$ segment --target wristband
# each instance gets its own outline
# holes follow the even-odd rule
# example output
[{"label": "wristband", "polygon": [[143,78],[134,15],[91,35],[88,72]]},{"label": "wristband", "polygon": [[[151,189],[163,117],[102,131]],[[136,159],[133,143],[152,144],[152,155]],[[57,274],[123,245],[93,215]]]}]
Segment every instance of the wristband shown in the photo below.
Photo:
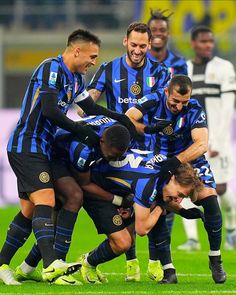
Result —
[{"label": "wristband", "polygon": [[121,206],[123,198],[123,197],[116,195],[114,195],[112,203],[113,204],[117,206]]}]

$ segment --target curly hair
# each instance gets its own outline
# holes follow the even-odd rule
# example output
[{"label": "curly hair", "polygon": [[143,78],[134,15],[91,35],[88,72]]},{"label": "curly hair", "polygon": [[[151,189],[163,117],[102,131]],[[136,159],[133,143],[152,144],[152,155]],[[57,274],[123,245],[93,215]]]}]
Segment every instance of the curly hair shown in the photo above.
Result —
[{"label": "curly hair", "polygon": [[168,9],[163,10],[159,9],[154,11],[151,9],[150,8],[150,13],[151,15],[147,23],[148,26],[150,26],[151,21],[156,20],[161,20],[166,22],[167,23],[167,27],[169,27],[169,21],[170,17],[175,13],[173,12],[171,12],[167,15],[164,14],[170,10]]}]

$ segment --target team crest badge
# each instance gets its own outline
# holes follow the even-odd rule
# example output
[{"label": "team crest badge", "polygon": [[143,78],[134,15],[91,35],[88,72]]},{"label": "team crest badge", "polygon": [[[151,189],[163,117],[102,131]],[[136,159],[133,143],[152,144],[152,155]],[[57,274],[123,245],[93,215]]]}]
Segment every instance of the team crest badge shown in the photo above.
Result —
[{"label": "team crest badge", "polygon": [[49,79],[49,85],[55,86],[56,84],[57,76],[57,72],[50,72]]},{"label": "team crest badge", "polygon": [[120,215],[114,215],[113,218],[113,224],[117,226],[120,226],[122,223],[122,219]]},{"label": "team crest badge", "polygon": [[172,135],[174,131],[173,132],[173,127],[170,125],[169,125],[163,129],[163,133],[166,135]]},{"label": "team crest badge", "polygon": [[43,183],[48,183],[50,179],[50,177],[48,173],[46,172],[41,172],[39,176],[39,180]]},{"label": "team crest badge", "polygon": [[141,93],[141,89],[140,85],[139,85],[136,83],[131,86],[130,91],[133,93],[131,94],[138,95]]}]

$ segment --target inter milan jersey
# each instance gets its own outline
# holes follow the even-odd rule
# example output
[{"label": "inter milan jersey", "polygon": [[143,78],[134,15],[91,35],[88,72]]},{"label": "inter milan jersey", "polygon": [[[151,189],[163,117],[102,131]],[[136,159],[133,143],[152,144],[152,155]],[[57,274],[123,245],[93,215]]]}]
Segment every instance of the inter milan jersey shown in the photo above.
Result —
[{"label": "inter milan jersey", "polygon": [[[110,62],[102,64],[94,76],[87,89],[96,89],[102,92],[106,92],[107,107],[112,110],[121,113],[125,113],[130,108],[136,104],[138,100],[147,94],[156,91],[163,93],[165,87],[170,78],[170,74],[167,68],[159,63],[146,58],[143,66],[139,68],[133,68],[128,65],[126,61],[126,54],[121,57],[117,58]],[[139,136],[137,140],[138,141],[137,148],[144,150],[150,150],[151,135],[144,136]],[[146,120],[149,120],[148,115]],[[144,123],[148,124],[148,121]]]},{"label": "inter milan jersey", "polygon": [[[99,147],[95,147],[91,148],[84,144],[79,141],[74,134],[71,133],[60,128],[58,128],[55,138],[54,147],[54,151],[55,157],[73,165],[74,168],[80,172],[84,172],[89,170],[93,164],[95,164],[102,159],[102,155],[101,151]],[[110,118],[103,116],[90,116],[82,119],[84,123],[92,128],[97,135],[101,137],[105,129],[114,125],[119,123],[118,122]]]},{"label": "inter milan jersey", "polygon": [[56,126],[50,122],[47,118],[43,116],[41,108],[41,95],[46,93],[48,93],[50,100],[50,95],[54,95],[58,98],[57,105],[63,113],[66,113],[73,101],[81,101],[81,98],[88,95],[85,89],[85,83],[81,75],[77,73],[72,74],[63,62],[63,58],[59,55],[58,57],[45,60],[37,67],[32,76],[28,87],[24,97],[19,120],[16,127],[11,136],[8,145],[7,150],[19,153],[24,152],[42,153],[46,155],[50,155],[51,147],[54,138],[54,134],[56,130]]},{"label": "inter milan jersey", "polygon": [[114,194],[126,195],[132,192],[135,196],[134,201],[142,206],[149,208],[155,199],[162,196],[162,191],[163,185],[158,182],[159,178],[160,166],[163,161],[166,160],[166,157],[152,152],[148,152],[137,150],[132,150],[127,152],[120,161],[112,161],[108,162],[102,161],[92,169],[92,180],[98,185]]},{"label": "inter milan jersey", "polygon": [[[182,57],[177,55],[173,52],[168,50],[167,52],[167,56],[166,57],[162,62],[169,70],[172,76],[176,74],[180,74],[187,75],[187,65],[185,59]],[[154,61],[158,61],[152,54],[151,56],[150,50],[147,54],[148,58],[149,58]]]},{"label": "inter milan jersey", "polygon": [[191,135],[191,130],[195,128],[200,128],[207,127],[206,120],[205,112],[200,105],[197,100],[191,99],[186,107],[183,107],[182,111],[178,114],[174,114],[167,109],[166,100],[167,98],[164,94],[161,98],[156,94],[151,94],[144,97],[140,103],[138,103],[135,107],[141,111],[145,117],[145,115],[147,112],[153,116],[152,124],[156,123],[160,119],[168,120],[172,121],[172,126],[168,126],[164,128],[163,132],[159,132],[156,137],[155,152],[166,155],[168,157],[172,157],[180,153],[188,148],[193,142]]}]

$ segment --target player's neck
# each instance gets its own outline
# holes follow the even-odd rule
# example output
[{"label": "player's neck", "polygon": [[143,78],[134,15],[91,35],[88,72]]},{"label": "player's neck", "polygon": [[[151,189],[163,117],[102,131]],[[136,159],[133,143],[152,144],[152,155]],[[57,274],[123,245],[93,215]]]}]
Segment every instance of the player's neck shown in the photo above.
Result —
[{"label": "player's neck", "polygon": [[206,58],[199,56],[196,55],[193,59],[193,62],[196,64],[200,64],[198,65],[202,64],[205,64],[210,61],[212,57]]},{"label": "player's neck", "polygon": [[64,52],[62,55],[63,61],[66,66],[71,73],[74,73],[75,72],[72,60],[68,53]]},{"label": "player's neck", "polygon": [[133,63],[129,58],[127,54],[126,58],[126,62],[129,67],[134,68],[139,68],[143,66],[145,62],[145,58],[143,58],[143,60],[138,64]]},{"label": "player's neck", "polygon": [[167,48],[165,47],[163,48],[162,48],[159,50],[158,51],[156,50],[151,49],[150,51],[151,55],[155,58],[160,62],[164,61],[166,59],[167,55]]}]

